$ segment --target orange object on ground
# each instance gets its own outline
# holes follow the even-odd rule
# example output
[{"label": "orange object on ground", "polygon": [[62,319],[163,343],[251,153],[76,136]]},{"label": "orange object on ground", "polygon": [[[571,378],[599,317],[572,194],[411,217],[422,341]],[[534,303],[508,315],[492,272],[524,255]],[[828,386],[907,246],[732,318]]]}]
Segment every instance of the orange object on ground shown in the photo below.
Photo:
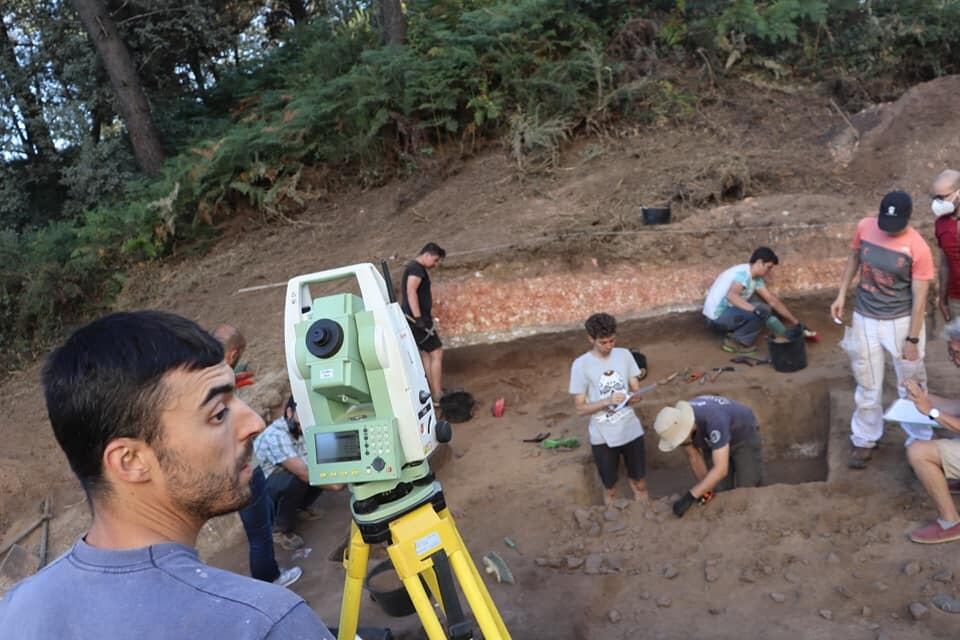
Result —
[{"label": "orange object on ground", "polygon": [[492,413],[494,417],[501,417],[504,415],[505,407],[505,400],[502,396],[494,402],[492,409]]}]

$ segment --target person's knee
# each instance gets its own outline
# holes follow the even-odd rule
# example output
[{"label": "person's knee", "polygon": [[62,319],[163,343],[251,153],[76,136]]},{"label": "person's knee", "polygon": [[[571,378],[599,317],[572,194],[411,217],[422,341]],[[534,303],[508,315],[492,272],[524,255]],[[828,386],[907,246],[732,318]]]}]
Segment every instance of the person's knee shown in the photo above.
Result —
[{"label": "person's knee", "polygon": [[940,467],[940,460],[939,451],[936,445],[930,441],[917,441],[910,444],[907,448],[907,458],[912,467],[916,468],[920,465],[927,464],[934,464]]}]

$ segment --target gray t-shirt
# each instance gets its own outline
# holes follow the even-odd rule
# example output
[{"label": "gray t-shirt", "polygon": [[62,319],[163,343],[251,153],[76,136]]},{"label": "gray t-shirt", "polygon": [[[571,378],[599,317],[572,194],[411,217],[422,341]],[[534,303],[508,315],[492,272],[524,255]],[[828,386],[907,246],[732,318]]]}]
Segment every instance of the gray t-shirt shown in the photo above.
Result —
[{"label": "gray t-shirt", "polygon": [[334,640],[329,630],[298,595],[282,587],[207,566],[199,560],[196,550],[176,543],[167,543],[129,550],[107,550],[95,548],[80,540],[65,554],[38,573],[14,586],[0,601],[0,640],[104,640],[110,638],[135,638],[139,640],[199,639],[226,638],[234,639]]},{"label": "gray t-shirt", "polygon": [[[629,379],[639,375],[640,370],[629,350],[622,348],[613,348],[606,358],[599,357],[592,350],[578,357],[572,364],[569,389],[569,393],[575,395],[586,394],[587,401],[591,403],[610,396],[614,392],[629,393]],[[612,406],[592,414],[589,425],[589,440],[592,445],[605,444],[612,447],[621,446],[643,435],[643,428],[632,407],[627,406],[615,412]]]},{"label": "gray t-shirt", "polygon": [[757,420],[752,410],[747,406],[723,396],[704,395],[695,397],[688,402],[693,408],[697,432],[693,439],[694,446],[706,452],[722,448],[729,445],[734,446],[751,438],[757,432]]}]

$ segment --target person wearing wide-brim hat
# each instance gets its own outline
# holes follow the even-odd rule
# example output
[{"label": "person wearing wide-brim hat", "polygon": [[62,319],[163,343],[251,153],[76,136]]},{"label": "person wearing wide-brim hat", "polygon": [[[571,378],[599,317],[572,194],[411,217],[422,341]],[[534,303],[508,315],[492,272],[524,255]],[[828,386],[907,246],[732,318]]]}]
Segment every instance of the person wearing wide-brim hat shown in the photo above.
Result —
[{"label": "person wearing wide-brim hat", "polygon": [[[674,514],[680,517],[696,502],[704,504],[711,499],[714,490],[725,490],[745,486],[760,486],[763,482],[763,471],[759,430],[755,414],[745,405],[725,397],[704,395],[663,408],[656,417],[654,428],[660,438],[659,450],[669,452],[682,447],[697,483],[685,494],[673,504]],[[706,457],[709,452],[711,465],[708,470]]]}]

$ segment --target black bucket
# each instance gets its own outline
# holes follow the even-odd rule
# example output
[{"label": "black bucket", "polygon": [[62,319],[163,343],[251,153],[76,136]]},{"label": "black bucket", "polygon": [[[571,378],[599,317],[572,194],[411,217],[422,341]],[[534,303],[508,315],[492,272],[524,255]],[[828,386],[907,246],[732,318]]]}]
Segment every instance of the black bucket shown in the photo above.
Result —
[{"label": "black bucket", "polygon": [[667,224],[671,222],[671,211],[670,207],[655,208],[641,207],[641,211],[644,224],[648,225]]},{"label": "black bucket", "polygon": [[370,594],[371,599],[378,604],[387,615],[394,617],[405,617],[415,613],[415,608],[402,582],[399,588],[386,589],[372,585],[371,581],[374,577],[389,571],[399,580],[395,573],[392,563],[389,559],[381,562],[371,569],[365,578],[364,585]]},{"label": "black bucket", "polygon": [[807,366],[806,351],[806,345],[802,325],[795,325],[785,335],[786,341],[777,341],[774,336],[768,336],[767,343],[771,363],[775,370],[782,372],[791,372],[803,369]]}]

